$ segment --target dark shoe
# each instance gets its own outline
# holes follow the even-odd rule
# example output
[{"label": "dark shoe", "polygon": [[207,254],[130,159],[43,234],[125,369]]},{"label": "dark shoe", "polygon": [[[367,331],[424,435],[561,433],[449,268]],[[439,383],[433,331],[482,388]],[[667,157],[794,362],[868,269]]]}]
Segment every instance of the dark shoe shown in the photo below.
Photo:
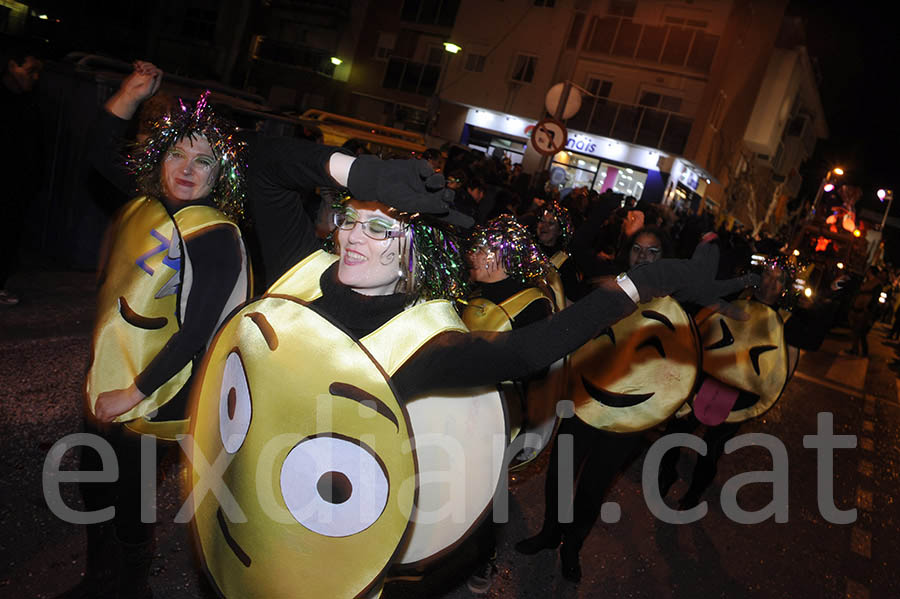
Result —
[{"label": "dark shoe", "polygon": [[560,548],[561,566],[562,574],[565,579],[571,582],[576,583],[580,582],[582,574],[581,570],[579,554],[579,549],[565,543],[563,543]]},{"label": "dark shoe", "polygon": [[494,558],[491,558],[481,566],[471,575],[467,581],[467,588],[472,592],[476,594],[483,594],[488,592],[492,585],[493,578],[497,571]]},{"label": "dark shoe", "polygon": [[554,549],[560,544],[561,538],[559,532],[547,532],[543,530],[536,535],[525,539],[516,543],[515,548],[517,552],[526,555],[533,555],[545,549]]}]

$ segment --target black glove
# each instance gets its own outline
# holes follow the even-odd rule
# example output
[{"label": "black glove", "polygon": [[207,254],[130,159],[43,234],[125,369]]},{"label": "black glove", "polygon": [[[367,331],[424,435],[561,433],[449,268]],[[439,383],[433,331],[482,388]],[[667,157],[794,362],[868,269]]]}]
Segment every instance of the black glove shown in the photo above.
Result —
[{"label": "black glove", "polygon": [[696,249],[690,260],[674,259],[661,259],[654,262],[638,266],[627,273],[636,287],[643,303],[657,297],[670,295],[680,302],[712,307],[717,311],[727,316],[740,320],[745,320],[747,315],[721,298],[751,286],[757,286],[760,280],[757,274],[749,274],[726,280],[715,280],[720,252],[716,244],[710,243],[701,243]]},{"label": "black glove", "polygon": [[353,197],[362,201],[376,201],[395,208],[403,212],[437,215],[444,215],[448,213],[453,204],[454,194],[452,190],[446,188],[443,175],[434,173],[428,162],[424,160],[400,159],[382,160],[372,155],[362,155],[355,160],[350,169],[348,179],[348,188]]}]

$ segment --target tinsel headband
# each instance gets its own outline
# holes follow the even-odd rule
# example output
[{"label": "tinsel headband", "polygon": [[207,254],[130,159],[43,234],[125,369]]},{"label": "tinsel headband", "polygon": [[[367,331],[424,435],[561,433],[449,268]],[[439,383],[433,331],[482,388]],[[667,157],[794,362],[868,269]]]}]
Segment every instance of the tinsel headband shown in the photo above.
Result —
[{"label": "tinsel headband", "polygon": [[529,284],[543,278],[549,263],[525,227],[516,221],[512,215],[504,214],[493,219],[483,226],[476,227],[471,237],[470,252],[476,252],[481,250],[496,253],[507,275],[524,284]]},{"label": "tinsel headband", "polygon": [[562,206],[558,201],[554,200],[547,203],[545,211],[555,218],[560,228],[559,246],[566,249],[573,236],[573,226],[568,209]]},{"label": "tinsel headband", "polygon": [[[411,282],[411,287],[407,292],[415,301],[422,300],[445,299],[449,300],[464,299],[469,292],[468,267],[463,256],[458,235],[453,227],[424,215],[392,211],[391,215],[409,225],[413,251],[408,252],[407,261],[401,265],[406,279]],[[341,211],[353,197],[345,190],[332,199],[332,208],[337,211]],[[326,250],[334,251],[336,230],[333,230],[326,243]]]},{"label": "tinsel headband", "polygon": [[245,187],[244,175],[245,171],[244,143],[235,138],[236,126],[230,121],[216,115],[208,101],[210,93],[208,90],[201,94],[193,109],[179,99],[180,109],[164,116],[155,122],[147,139],[136,148],[127,165],[137,178],[140,191],[152,195],[160,186],[160,166],[170,148],[186,137],[202,136],[206,138],[219,164],[220,172],[211,194],[214,203],[225,215],[237,223],[244,217]]}]

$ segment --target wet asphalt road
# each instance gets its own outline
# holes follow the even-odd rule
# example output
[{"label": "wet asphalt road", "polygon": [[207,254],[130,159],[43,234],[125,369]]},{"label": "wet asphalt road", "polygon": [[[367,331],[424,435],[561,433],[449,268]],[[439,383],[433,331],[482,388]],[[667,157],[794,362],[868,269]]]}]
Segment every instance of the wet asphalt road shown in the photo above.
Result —
[{"label": "wet asphalt road", "polygon": [[[900,480],[900,406],[893,344],[884,345],[882,324],[870,334],[871,358],[855,359],[836,355],[849,341],[837,329],[820,352],[806,354],[780,402],[762,418],[746,424],[741,432],[760,432],[775,436],[786,446],[789,466],[789,520],[785,523],[736,524],[726,517],[718,499],[723,483],[742,473],[773,468],[767,449],[748,446],[722,458],[715,483],[707,493],[709,513],[696,524],[675,526],[660,522],[649,512],[641,490],[642,455],[632,462],[606,498],[621,505],[621,521],[596,526],[582,551],[583,581],[575,586],[561,578],[556,550],[523,557],[513,550],[514,542],[539,530],[543,507],[543,475],[547,456],[511,480],[510,521],[498,528],[497,575],[488,597],[626,597],[654,599],[808,597],[861,599],[900,596],[900,577],[895,564],[900,551],[900,506],[895,500]],[[50,511],[42,493],[42,465],[49,450],[61,437],[81,430],[81,394],[93,309],[93,274],[32,269],[17,274],[8,286],[24,298],[18,307],[0,309],[0,490],[0,597],[50,597],[76,583],[83,567],[84,530],[61,521]],[[173,458],[165,462],[159,484],[157,546],[151,580],[156,596],[174,599],[213,596],[195,565],[187,527],[171,523],[181,503],[181,464]],[[834,451],[834,504],[839,510],[857,509],[854,523],[830,524],[822,516],[816,498],[816,451],[804,447],[803,436],[815,434],[818,412],[833,412],[835,434],[856,435],[857,448]],[[466,568],[447,566],[420,583],[394,582],[385,587],[384,598],[473,596],[465,586]],[[749,511],[761,509],[772,500],[771,484],[749,484],[739,492],[740,507]],[[62,486],[62,496],[74,510],[81,506],[77,491],[68,483]],[[669,495],[671,506],[686,489],[685,482],[678,482]],[[75,468],[77,459],[70,451],[63,460],[63,469]],[[680,472],[690,472],[690,458],[682,457]]]}]

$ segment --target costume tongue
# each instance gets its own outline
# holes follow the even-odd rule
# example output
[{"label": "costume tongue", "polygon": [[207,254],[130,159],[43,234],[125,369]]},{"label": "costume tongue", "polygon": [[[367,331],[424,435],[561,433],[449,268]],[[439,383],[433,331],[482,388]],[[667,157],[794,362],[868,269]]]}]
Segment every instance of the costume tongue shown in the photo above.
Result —
[{"label": "costume tongue", "polygon": [[706,377],[695,397],[692,407],[696,417],[700,422],[708,426],[715,426],[721,424],[729,414],[739,395],[739,390],[723,383],[711,377]]}]

